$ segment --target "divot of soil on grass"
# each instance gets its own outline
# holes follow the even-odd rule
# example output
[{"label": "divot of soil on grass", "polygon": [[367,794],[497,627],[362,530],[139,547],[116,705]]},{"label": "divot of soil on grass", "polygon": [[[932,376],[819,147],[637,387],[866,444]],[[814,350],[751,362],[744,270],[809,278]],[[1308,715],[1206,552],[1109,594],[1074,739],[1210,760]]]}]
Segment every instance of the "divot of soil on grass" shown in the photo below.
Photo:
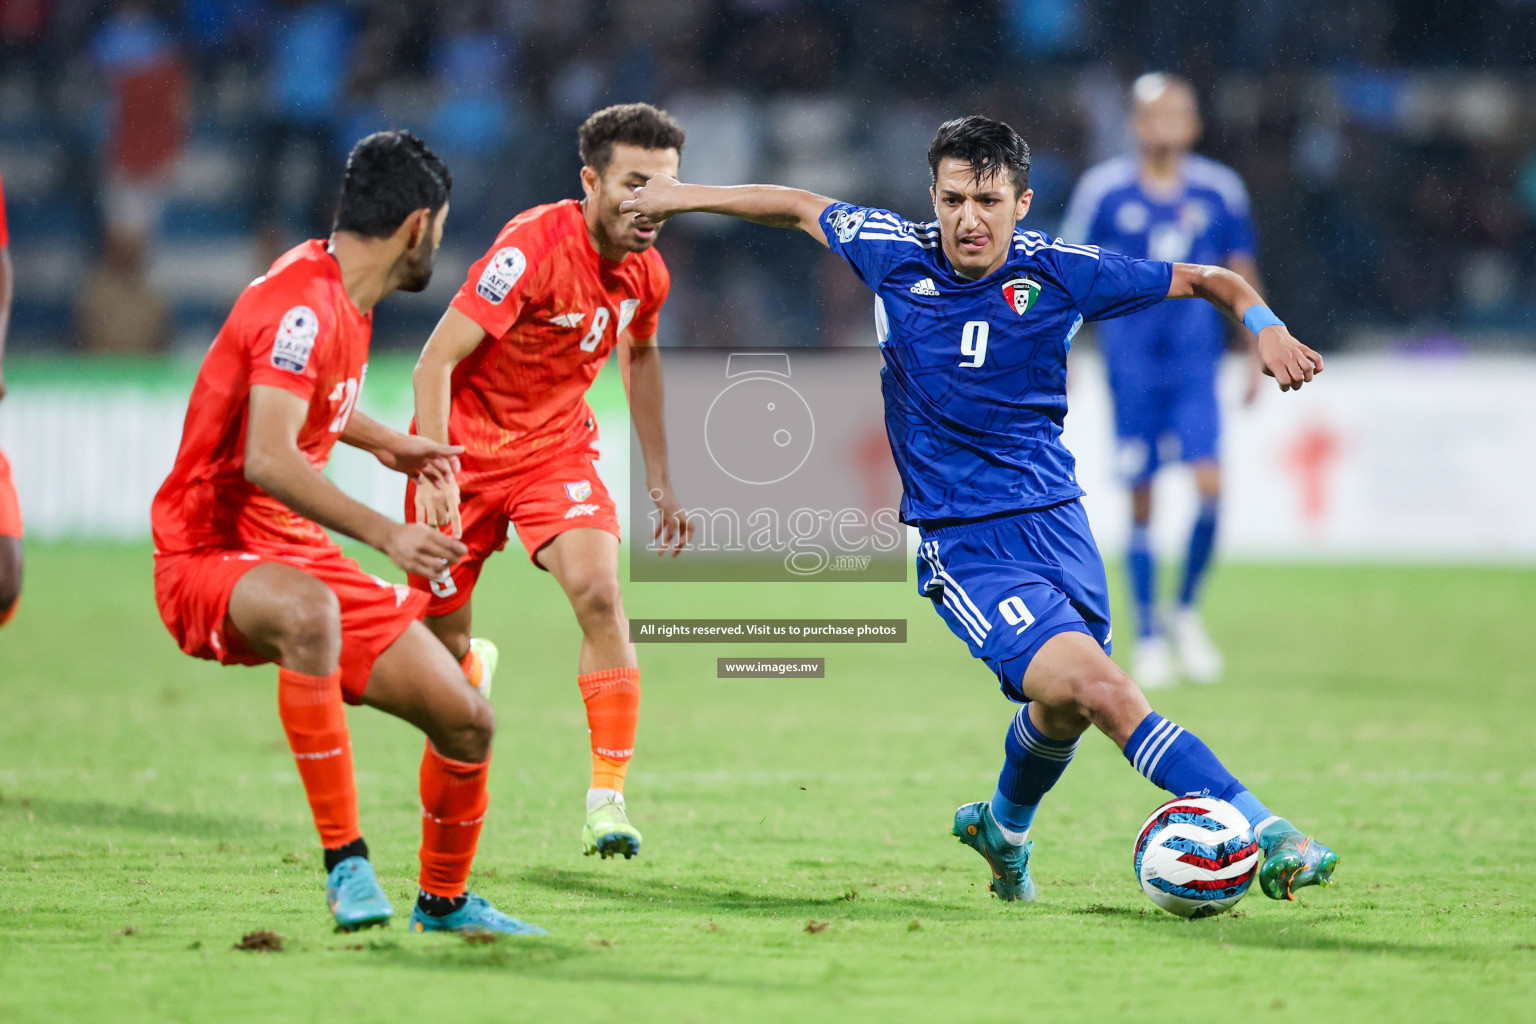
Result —
[{"label": "divot of soil on grass", "polygon": [[462,937],[465,944],[474,946],[479,945],[490,945],[496,943],[499,937],[497,934],[488,932],[471,932],[469,933],[463,933]]},{"label": "divot of soil on grass", "polygon": [[284,950],[284,940],[278,933],[265,929],[258,929],[243,936],[239,943],[235,944],[232,948],[239,950],[258,952],[280,952]]},{"label": "divot of soil on grass", "polygon": [[807,934],[818,934],[828,929],[832,926],[830,922],[811,920],[806,925],[804,929]]}]

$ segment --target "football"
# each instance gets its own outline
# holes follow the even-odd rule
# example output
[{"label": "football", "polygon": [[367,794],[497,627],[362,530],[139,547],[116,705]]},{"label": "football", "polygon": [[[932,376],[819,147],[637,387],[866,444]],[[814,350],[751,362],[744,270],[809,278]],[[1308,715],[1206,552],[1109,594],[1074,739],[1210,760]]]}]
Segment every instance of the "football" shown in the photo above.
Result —
[{"label": "football", "polygon": [[1158,907],[1184,918],[1210,917],[1230,909],[1242,898],[1257,874],[1261,852],[1245,816],[1233,805],[1210,796],[1172,799],[1155,810],[1142,825],[1135,842],[1134,869],[1143,891]]}]

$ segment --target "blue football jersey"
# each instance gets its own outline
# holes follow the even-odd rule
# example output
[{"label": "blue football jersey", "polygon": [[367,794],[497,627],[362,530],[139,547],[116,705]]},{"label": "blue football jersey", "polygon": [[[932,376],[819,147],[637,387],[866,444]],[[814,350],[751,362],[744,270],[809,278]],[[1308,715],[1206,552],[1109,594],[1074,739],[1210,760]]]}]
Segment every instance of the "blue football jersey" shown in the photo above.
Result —
[{"label": "blue football jersey", "polygon": [[[1061,227],[1062,238],[1144,259],[1222,265],[1235,256],[1253,256],[1254,236],[1247,193],[1239,176],[1230,168],[1204,157],[1187,155],[1181,167],[1179,190],[1164,196],[1147,191],[1142,182],[1137,157],[1114,158],[1087,171],[1075,190]],[[1099,336],[1112,369],[1136,370],[1123,364],[1163,365],[1178,374],[1212,370],[1223,349],[1228,329],[1222,314],[1206,302],[1179,302],[1155,307],[1099,329]]]},{"label": "blue football jersey", "polygon": [[906,522],[973,518],[1052,505],[1081,496],[1073,458],[1060,439],[1066,411],[1066,358],[1071,339],[1084,321],[1118,317],[1164,300],[1173,273],[1170,263],[1129,258],[1026,231],[1015,231],[1011,257],[999,270],[977,281],[956,275],[941,250],[938,223],[916,224],[884,210],[833,202],[820,218],[829,245],[876,294],[876,329],[884,360],[882,379],[887,431],[904,488],[901,513]]}]

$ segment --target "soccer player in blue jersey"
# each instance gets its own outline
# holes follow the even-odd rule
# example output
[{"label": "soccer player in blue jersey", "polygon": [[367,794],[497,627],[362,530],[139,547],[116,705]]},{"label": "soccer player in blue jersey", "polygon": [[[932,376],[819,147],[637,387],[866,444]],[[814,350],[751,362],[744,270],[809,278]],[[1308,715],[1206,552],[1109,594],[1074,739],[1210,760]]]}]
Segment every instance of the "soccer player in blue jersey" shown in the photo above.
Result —
[{"label": "soccer player in blue jersey", "polygon": [[[1217,308],[1205,303],[1161,303],[1103,324],[1097,331],[1108,369],[1123,471],[1132,487],[1132,525],[1127,559],[1137,613],[1136,679],[1145,689],[1171,685],[1176,679],[1175,654],[1185,676],[1199,683],[1215,682],[1223,669],[1222,657],[1204,629],[1195,603],[1215,547],[1221,486],[1218,450],[1219,417],[1215,378],[1229,329]],[[1187,81],[1170,75],[1148,73],[1132,86],[1133,120],[1139,154],[1110,160],[1089,170],[1077,186],[1061,228],[1062,238],[1145,259],[1225,265],[1257,287],[1253,231],[1245,188],[1234,170],[1189,151],[1201,132],[1195,92]],[[1157,612],[1156,566],[1149,538],[1155,473],[1171,453],[1192,467],[1200,506],[1190,534],[1175,611],[1166,623],[1172,646]],[[1249,402],[1257,395],[1260,369],[1250,336]]]},{"label": "soccer player in blue jersey", "polygon": [[1261,364],[1284,390],[1299,388],[1323,368],[1320,356],[1294,339],[1246,281],[1222,267],[1129,258],[1017,229],[1030,204],[1028,145],[1007,124],[972,115],[943,124],[928,151],[936,220],[917,224],[892,213],[776,186],[698,187],[658,174],[620,208],[659,223],[680,212],[703,211],[804,231],[841,256],[874,292],[888,435],[903,484],[902,517],[921,531],[918,588],[954,633],[995,673],[1006,697],[1021,705],[1004,737],[1005,760],[994,797],[958,808],[952,833],[987,859],[993,873],[992,890],[1005,900],[1033,900],[1028,835],[1038,804],[1070,762],[1081,734],[1094,725],[1111,738],[1138,772],[1175,795],[1208,794],[1231,802],[1250,820],[1265,855],[1260,884],[1269,897],[1289,900],[1297,887],[1329,882],[1338,856],[1265,808],[1195,735],[1154,713],[1136,683],[1109,658],[1110,624],[1105,571],[1083,510],[1072,456],[1062,444],[1066,351],[1081,323],[1130,313],[1167,299],[1202,298],[1257,333]]}]

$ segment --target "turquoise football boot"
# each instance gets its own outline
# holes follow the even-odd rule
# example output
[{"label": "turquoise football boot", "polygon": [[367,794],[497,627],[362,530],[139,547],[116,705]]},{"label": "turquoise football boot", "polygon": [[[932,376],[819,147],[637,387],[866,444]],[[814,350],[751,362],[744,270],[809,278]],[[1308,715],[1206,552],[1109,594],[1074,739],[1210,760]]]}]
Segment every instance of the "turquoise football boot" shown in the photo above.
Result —
[{"label": "turquoise football boot", "polygon": [[1008,842],[993,816],[988,800],[962,805],[955,813],[952,834],[963,843],[980,853],[988,863],[994,877],[988,888],[1002,900],[1032,902],[1036,900],[1035,887],[1029,872],[1028,863],[1033,842],[1018,845]]},{"label": "turquoise football boot", "polygon": [[1332,884],[1332,875],[1340,860],[1337,853],[1296,829],[1287,821],[1280,819],[1263,830],[1258,841],[1266,856],[1259,873],[1260,888],[1270,899],[1294,901],[1294,890],[1311,885],[1328,886]]},{"label": "turquoise football boot", "polygon": [[354,856],[342,860],[328,874],[326,884],[327,902],[339,928],[345,932],[387,923],[393,912],[393,908],[378,882],[373,866],[365,857]]},{"label": "turquoise football boot", "polygon": [[520,921],[498,910],[483,898],[471,892],[466,894],[466,903],[456,911],[441,916],[424,913],[418,904],[413,910],[410,921],[411,930],[418,933],[439,931],[463,934],[505,934],[531,936],[548,935],[547,931],[541,927]]}]

